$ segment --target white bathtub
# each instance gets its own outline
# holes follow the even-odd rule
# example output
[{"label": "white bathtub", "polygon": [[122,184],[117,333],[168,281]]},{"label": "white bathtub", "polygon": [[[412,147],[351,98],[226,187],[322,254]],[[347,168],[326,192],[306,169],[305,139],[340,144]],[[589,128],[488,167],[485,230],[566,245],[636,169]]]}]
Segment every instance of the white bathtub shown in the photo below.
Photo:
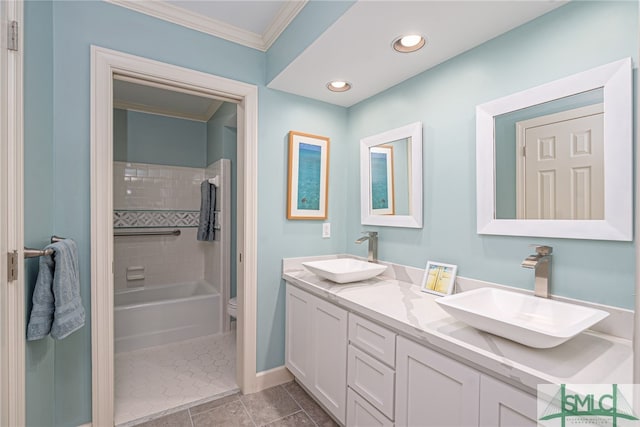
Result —
[{"label": "white bathtub", "polygon": [[129,351],[157,345],[161,345],[193,338],[220,333],[222,329],[222,307],[220,293],[210,284],[203,281],[196,282],[166,285],[116,291],[114,297],[115,353]]}]

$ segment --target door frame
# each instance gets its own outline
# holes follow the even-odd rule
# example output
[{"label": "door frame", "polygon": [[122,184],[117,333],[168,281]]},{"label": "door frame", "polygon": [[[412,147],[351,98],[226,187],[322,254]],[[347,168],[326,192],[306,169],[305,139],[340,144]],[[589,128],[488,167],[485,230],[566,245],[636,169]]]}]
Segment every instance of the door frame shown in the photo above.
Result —
[{"label": "door frame", "polygon": [[[0,57],[0,98],[2,103],[0,107],[0,228],[0,293],[0,366],[0,425],[11,425],[20,426],[26,424],[25,371],[25,298],[23,250],[24,244],[24,187],[23,138],[23,5],[22,0],[8,0],[0,2],[0,29],[3,33]],[[8,25],[9,21],[16,21],[18,25],[18,50],[9,52],[7,44]],[[17,278],[9,283],[7,273],[7,253],[17,251]]]},{"label": "door frame", "polygon": [[92,378],[92,425],[114,425],[114,334],[113,311],[113,187],[113,74],[128,76],[180,89],[204,93],[238,103],[238,170],[245,171],[238,176],[238,281],[237,355],[236,366],[238,384],[243,393],[256,392],[261,382],[256,373],[257,216],[257,167],[258,91],[257,86],[96,46],[91,47],[91,292]]}]

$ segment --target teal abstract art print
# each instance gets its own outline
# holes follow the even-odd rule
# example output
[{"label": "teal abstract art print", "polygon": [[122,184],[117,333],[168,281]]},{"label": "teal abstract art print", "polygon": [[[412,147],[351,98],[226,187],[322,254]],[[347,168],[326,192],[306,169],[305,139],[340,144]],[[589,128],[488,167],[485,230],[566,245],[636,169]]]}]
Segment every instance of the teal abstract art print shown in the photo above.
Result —
[{"label": "teal abstract art print", "polygon": [[287,214],[287,219],[327,219],[327,198],[329,138],[292,131],[289,134],[289,168]]},{"label": "teal abstract art print", "polygon": [[321,147],[313,144],[300,143],[298,146],[299,167],[298,172],[298,184],[297,207],[300,210],[318,210],[320,206],[321,174]]}]

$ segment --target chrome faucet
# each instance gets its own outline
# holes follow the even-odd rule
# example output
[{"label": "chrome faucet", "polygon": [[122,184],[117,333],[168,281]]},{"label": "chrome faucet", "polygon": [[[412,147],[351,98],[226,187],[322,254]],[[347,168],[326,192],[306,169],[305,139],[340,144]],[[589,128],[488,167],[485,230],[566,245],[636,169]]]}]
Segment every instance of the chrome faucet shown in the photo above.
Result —
[{"label": "chrome faucet", "polygon": [[360,238],[355,241],[356,244],[360,244],[368,240],[369,243],[368,248],[368,261],[371,262],[377,263],[378,232],[373,231],[361,232],[366,235]]},{"label": "chrome faucet", "polygon": [[535,269],[535,278],[534,295],[539,297],[548,298],[551,279],[552,247],[548,246],[535,246],[536,254],[530,255],[522,262],[521,266],[525,268]]}]

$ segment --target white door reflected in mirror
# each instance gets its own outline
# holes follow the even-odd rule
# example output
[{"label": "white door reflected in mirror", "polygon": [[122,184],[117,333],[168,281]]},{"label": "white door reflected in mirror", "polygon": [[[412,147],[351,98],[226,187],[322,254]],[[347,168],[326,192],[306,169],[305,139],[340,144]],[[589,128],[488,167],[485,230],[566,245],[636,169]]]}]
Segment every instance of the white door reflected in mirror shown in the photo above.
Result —
[{"label": "white door reflected in mirror", "polygon": [[517,123],[518,133],[517,146],[522,147],[517,176],[518,219],[591,220],[604,220],[604,143],[603,108],[602,103],[524,121]]}]

